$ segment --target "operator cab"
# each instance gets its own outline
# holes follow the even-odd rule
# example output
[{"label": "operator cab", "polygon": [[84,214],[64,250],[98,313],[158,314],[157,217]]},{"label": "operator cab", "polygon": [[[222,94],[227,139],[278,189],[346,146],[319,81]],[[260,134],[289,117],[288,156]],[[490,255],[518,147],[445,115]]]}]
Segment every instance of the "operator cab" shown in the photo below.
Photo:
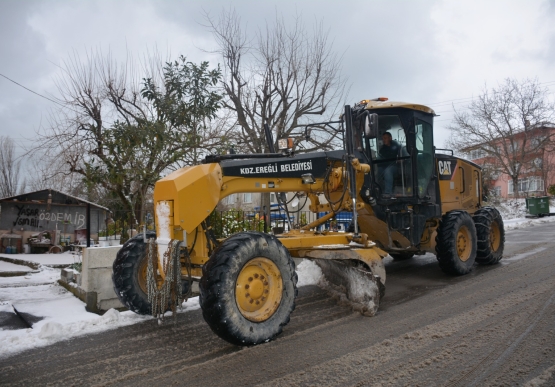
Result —
[{"label": "operator cab", "polygon": [[366,188],[370,189],[371,195],[380,202],[386,202],[397,201],[406,203],[437,202],[436,191],[433,181],[434,170],[433,123],[434,111],[426,106],[399,102],[389,102],[385,97],[371,101],[365,100],[355,106],[353,110],[353,116],[357,148],[363,153],[365,159],[371,166],[371,176],[366,183]]}]

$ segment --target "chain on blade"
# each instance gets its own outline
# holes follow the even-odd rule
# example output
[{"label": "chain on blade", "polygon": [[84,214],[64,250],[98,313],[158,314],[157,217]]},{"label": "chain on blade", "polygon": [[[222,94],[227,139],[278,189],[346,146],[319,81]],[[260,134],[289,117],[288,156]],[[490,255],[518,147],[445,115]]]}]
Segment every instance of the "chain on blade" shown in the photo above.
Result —
[{"label": "chain on blade", "polygon": [[163,254],[162,266],[165,273],[165,280],[159,288],[156,280],[155,269],[157,266],[157,254],[156,243],[154,239],[148,240],[148,249],[147,258],[148,262],[147,269],[147,295],[148,301],[151,305],[152,315],[158,319],[163,321],[164,314],[168,307],[172,310],[173,315],[176,316],[177,306],[181,307],[183,301],[181,287],[181,271],[180,248],[179,250],[180,241],[176,239],[172,239],[169,244],[167,251]]}]

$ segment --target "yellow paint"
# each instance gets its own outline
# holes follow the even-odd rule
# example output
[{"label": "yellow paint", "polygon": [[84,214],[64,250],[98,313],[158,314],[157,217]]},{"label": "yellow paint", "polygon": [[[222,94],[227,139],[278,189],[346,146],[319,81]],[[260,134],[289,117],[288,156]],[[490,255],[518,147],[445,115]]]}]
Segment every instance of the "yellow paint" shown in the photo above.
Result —
[{"label": "yellow paint", "polygon": [[213,210],[220,200],[220,193],[222,182],[221,167],[217,164],[204,164],[198,166],[182,168],[170,174],[156,183],[154,193],[154,201],[170,200],[174,200],[174,215],[173,224],[180,227],[188,232],[195,229]]},{"label": "yellow paint", "polygon": [[472,240],[470,232],[466,226],[462,226],[459,230],[456,237],[456,245],[457,253],[459,257],[463,262],[467,261],[470,257],[472,250]]},{"label": "yellow paint", "polygon": [[499,222],[495,221],[491,224],[490,238],[490,242],[491,250],[496,253],[501,245],[501,234]]},{"label": "yellow paint", "polygon": [[237,277],[235,289],[235,297],[237,305],[241,314],[247,319],[254,322],[262,322],[268,320],[275,312],[278,308],[282,299],[283,289],[283,283],[281,274],[278,268],[270,259],[262,257],[256,257],[246,263]]},{"label": "yellow paint", "polygon": [[[442,213],[444,214],[453,210],[464,210],[472,214],[480,208],[482,204],[481,187],[477,190],[476,183],[481,181],[481,172],[479,168],[468,162],[461,159],[457,159],[457,163],[453,174],[450,180],[439,180],[440,194],[442,205]],[[439,169],[437,172],[439,177]]]}]

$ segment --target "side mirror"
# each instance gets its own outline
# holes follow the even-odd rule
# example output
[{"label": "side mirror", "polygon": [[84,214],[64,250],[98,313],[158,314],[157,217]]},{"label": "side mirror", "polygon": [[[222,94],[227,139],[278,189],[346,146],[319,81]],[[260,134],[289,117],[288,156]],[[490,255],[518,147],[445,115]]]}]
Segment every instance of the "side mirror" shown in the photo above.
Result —
[{"label": "side mirror", "polygon": [[374,113],[371,113],[366,115],[364,129],[364,134],[366,138],[371,139],[376,138],[378,133],[378,114]]}]

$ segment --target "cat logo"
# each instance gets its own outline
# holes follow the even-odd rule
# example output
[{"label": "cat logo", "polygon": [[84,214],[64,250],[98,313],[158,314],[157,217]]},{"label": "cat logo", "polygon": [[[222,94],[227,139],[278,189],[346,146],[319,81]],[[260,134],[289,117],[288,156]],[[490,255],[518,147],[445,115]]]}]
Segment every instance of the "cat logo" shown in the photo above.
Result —
[{"label": "cat logo", "polygon": [[438,169],[439,179],[442,180],[451,180],[456,170],[457,161],[455,160],[438,160]]}]

